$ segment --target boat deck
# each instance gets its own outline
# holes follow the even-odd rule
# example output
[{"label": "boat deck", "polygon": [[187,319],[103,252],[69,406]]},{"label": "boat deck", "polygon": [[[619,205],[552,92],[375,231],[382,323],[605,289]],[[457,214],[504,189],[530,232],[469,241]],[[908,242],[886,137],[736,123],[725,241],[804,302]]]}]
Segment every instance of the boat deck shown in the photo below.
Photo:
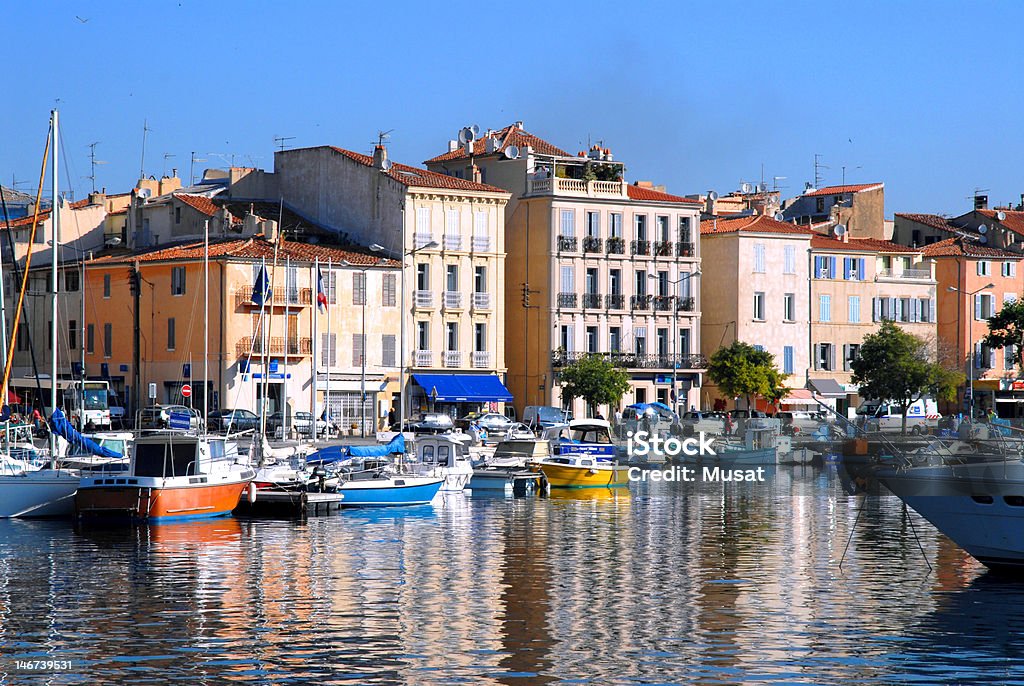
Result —
[{"label": "boat deck", "polygon": [[266,491],[258,491],[254,502],[250,503],[244,495],[235,513],[253,516],[278,516],[301,517],[327,515],[341,511],[344,494],[339,492],[325,493],[270,490]]}]

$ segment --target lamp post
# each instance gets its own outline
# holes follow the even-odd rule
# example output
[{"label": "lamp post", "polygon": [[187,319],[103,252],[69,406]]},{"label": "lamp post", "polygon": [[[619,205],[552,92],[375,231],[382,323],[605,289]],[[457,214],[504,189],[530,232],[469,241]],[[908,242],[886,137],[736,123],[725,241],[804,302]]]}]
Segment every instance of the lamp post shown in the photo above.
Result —
[{"label": "lamp post", "polygon": [[[677,381],[678,359],[678,341],[679,337],[678,320],[679,303],[677,294],[677,301],[674,305],[673,312],[673,338],[672,353],[673,357],[672,374],[671,395],[676,397],[673,402],[673,412],[678,404],[678,398],[676,394]],[[697,269],[682,274],[679,278],[673,281],[669,281],[666,283],[676,286],[690,279],[701,275],[701,271]],[[659,279],[659,275],[649,274],[648,279]]]},{"label": "lamp post", "polygon": [[974,377],[973,370],[975,362],[974,353],[973,331],[970,316],[970,298],[985,290],[995,287],[992,282],[976,290],[968,292],[952,285],[948,287],[948,292],[957,292],[964,295],[966,302],[964,315],[965,327],[967,329],[968,345],[968,367],[969,383],[968,390],[970,398],[969,405],[969,417],[970,421],[974,422],[974,400],[973,385]]},{"label": "lamp post", "polygon": [[[406,252],[404,239],[405,233],[404,207],[402,213],[402,235],[403,239],[401,252],[400,287],[400,294],[401,308],[399,353],[400,363],[400,401],[399,416],[400,432],[404,433],[406,408],[405,397],[407,361],[406,354],[406,320],[407,312],[406,297],[405,258],[413,255],[422,250],[437,248],[439,245],[437,241],[433,240]],[[370,250],[376,252],[386,251],[384,247],[378,244],[370,244]]]}]

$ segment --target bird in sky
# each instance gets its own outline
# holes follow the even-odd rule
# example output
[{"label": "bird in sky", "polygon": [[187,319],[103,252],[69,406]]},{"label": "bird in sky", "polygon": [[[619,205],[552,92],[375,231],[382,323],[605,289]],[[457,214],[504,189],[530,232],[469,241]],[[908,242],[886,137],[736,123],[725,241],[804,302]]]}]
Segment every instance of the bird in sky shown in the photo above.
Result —
[{"label": "bird in sky", "polygon": [[89,20],[89,18],[83,18],[77,15],[76,14],[76,19],[81,23],[87,23]]}]

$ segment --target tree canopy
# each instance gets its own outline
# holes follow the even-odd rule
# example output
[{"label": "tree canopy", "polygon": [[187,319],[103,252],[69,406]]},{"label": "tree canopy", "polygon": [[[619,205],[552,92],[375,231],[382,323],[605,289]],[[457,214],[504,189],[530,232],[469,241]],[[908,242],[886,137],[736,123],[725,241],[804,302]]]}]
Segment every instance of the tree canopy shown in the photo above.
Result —
[{"label": "tree canopy", "polygon": [[570,398],[582,398],[591,405],[617,405],[630,387],[628,373],[600,355],[595,354],[585,356],[563,368],[560,373],[560,380],[563,396]]},{"label": "tree canopy", "polygon": [[1024,301],[1018,300],[1004,304],[999,312],[988,320],[989,333],[983,338],[983,343],[994,348],[1004,348],[1012,345],[1015,365],[1018,371],[1024,370],[1024,316]]},{"label": "tree canopy", "polygon": [[737,341],[728,346],[721,348],[714,353],[709,360],[708,375],[727,397],[745,396],[750,405],[751,398],[759,396],[773,402],[783,398],[788,390],[783,385],[784,376],[777,367],[772,354],[741,341]]}]

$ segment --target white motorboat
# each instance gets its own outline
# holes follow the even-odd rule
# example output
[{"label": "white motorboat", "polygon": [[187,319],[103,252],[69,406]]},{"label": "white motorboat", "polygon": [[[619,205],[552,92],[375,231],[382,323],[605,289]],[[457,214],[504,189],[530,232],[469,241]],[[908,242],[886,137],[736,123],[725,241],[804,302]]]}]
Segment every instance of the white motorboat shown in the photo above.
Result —
[{"label": "white motorboat", "polygon": [[473,476],[473,469],[469,457],[469,451],[465,443],[451,434],[420,435],[415,442],[415,453],[416,461],[408,464],[414,474],[445,479],[441,489],[445,492],[459,492],[465,490]]}]

